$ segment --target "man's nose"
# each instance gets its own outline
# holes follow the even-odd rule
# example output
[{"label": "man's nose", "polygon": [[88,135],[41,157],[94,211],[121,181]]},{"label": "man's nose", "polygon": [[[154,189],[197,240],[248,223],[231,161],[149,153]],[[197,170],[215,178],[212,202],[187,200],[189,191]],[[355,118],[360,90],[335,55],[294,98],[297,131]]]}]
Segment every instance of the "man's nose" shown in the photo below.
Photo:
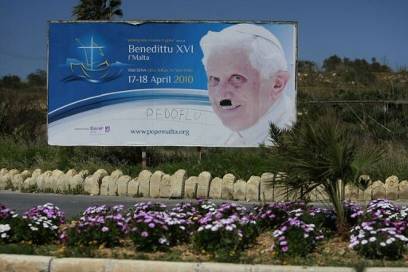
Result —
[{"label": "man's nose", "polygon": [[216,90],[217,96],[218,96],[223,99],[228,99],[232,97],[234,89],[232,85],[227,81],[221,81],[216,88]]}]

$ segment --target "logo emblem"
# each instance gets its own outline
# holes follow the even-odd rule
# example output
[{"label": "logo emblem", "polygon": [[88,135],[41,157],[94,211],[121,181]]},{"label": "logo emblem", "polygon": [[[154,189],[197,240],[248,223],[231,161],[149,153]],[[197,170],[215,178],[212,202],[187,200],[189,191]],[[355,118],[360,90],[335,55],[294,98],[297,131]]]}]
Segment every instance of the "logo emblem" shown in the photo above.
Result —
[{"label": "logo emblem", "polygon": [[78,54],[78,58],[67,58],[65,67],[67,74],[62,80],[66,82],[71,81],[82,80],[94,83],[100,83],[115,80],[120,76],[126,65],[117,61],[113,63],[109,62],[104,53],[105,46],[96,42],[92,35],[87,43],[83,43],[80,39],[76,39],[78,46],[76,47]]}]

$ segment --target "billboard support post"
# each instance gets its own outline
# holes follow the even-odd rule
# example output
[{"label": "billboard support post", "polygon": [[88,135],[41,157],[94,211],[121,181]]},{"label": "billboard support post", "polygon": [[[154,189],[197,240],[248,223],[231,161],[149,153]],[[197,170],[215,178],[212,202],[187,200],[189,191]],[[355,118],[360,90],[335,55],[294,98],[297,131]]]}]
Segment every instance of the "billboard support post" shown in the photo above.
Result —
[{"label": "billboard support post", "polygon": [[198,163],[201,163],[202,151],[202,147],[200,146],[197,147],[198,155]]},{"label": "billboard support post", "polygon": [[147,168],[146,157],[147,157],[146,152],[143,148],[142,151],[142,160],[141,165],[142,163],[142,169],[146,169]]}]

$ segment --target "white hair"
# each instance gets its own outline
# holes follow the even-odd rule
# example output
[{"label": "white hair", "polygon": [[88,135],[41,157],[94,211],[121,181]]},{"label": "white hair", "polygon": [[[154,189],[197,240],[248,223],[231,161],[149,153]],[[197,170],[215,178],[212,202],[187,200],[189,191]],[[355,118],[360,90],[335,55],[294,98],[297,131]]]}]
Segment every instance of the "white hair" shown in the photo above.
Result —
[{"label": "white hair", "polygon": [[249,51],[249,59],[253,68],[257,69],[263,78],[270,78],[279,71],[287,71],[288,69],[286,58],[280,42],[276,37],[276,36],[266,29],[264,27],[252,24],[237,24],[226,28],[219,32],[210,31],[199,41],[203,52],[203,57],[202,61],[206,71],[208,58],[214,49],[220,49],[220,47],[233,48],[242,48]]}]

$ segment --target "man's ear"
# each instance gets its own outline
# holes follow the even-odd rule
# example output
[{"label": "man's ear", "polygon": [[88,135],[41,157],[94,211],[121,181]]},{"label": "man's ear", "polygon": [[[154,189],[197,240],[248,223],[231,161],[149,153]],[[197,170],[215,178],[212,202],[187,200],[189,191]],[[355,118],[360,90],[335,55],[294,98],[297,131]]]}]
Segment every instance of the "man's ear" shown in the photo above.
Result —
[{"label": "man's ear", "polygon": [[280,96],[280,95],[285,88],[289,78],[289,73],[286,71],[278,71],[273,78],[272,85],[272,95],[273,95],[275,99]]}]

